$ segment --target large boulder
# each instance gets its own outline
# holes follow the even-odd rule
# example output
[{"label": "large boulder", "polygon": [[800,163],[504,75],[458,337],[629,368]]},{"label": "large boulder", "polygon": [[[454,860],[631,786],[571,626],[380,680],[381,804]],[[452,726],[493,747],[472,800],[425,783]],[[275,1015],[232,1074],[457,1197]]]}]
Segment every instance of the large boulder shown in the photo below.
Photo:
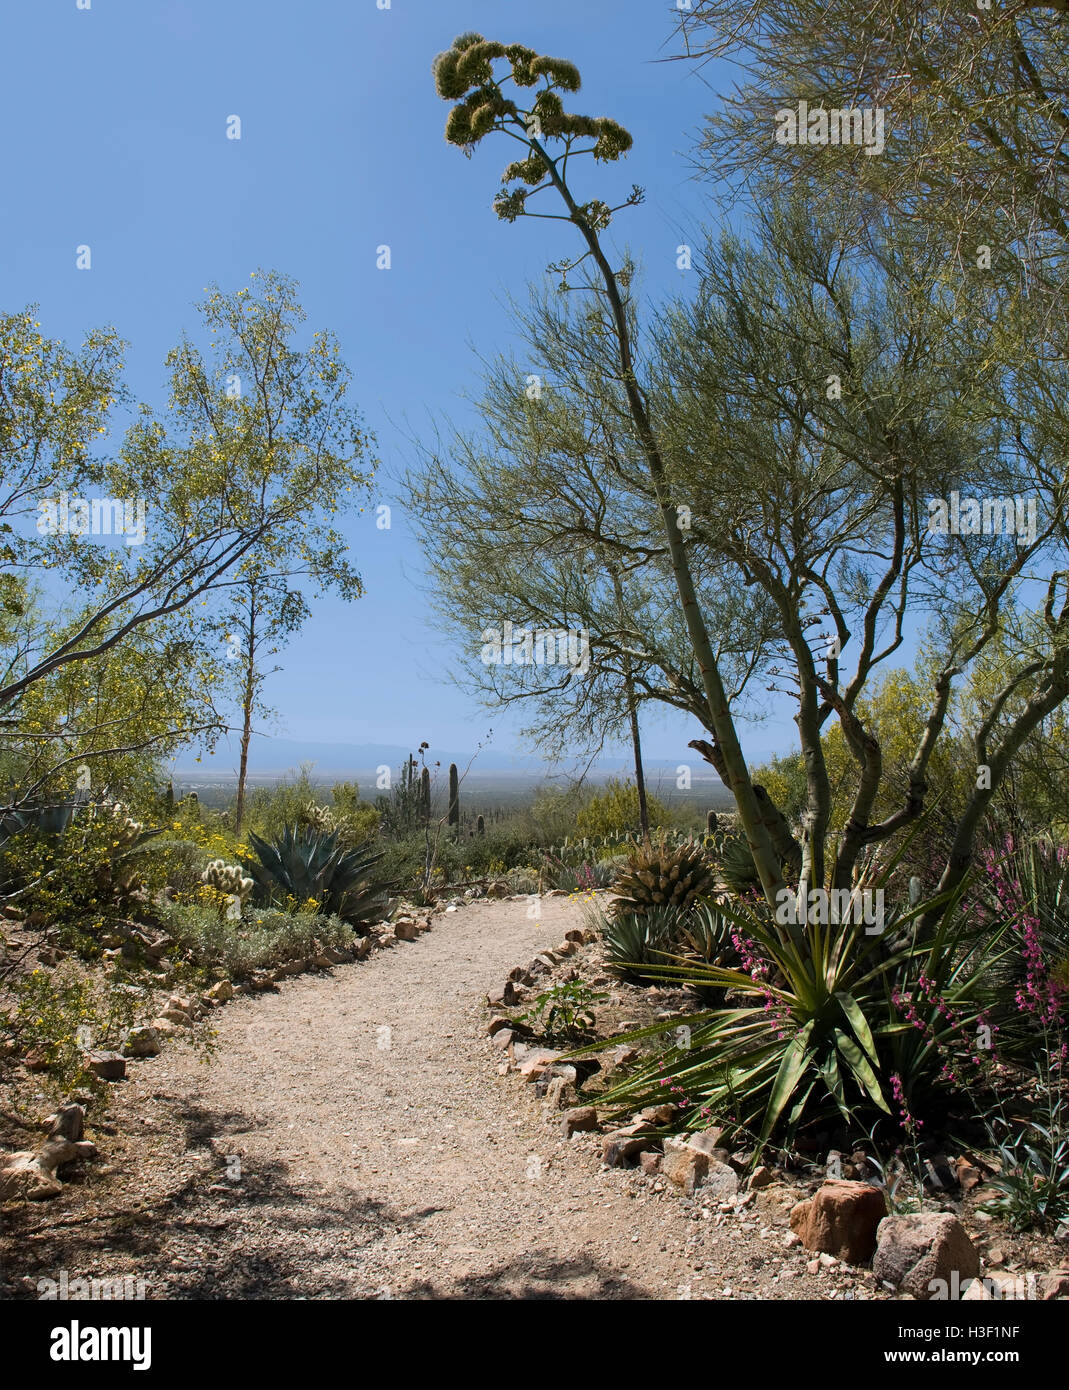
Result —
[{"label": "large boulder", "polygon": [[878,1233],[878,1246],[873,1263],[874,1273],[880,1281],[923,1301],[939,1296],[945,1298],[951,1287],[978,1276],[980,1272],[980,1258],[960,1221],[949,1213],[918,1213],[888,1217],[881,1222]]},{"label": "large boulder", "polygon": [[828,1253],[849,1264],[861,1264],[871,1259],[877,1246],[877,1230],[887,1214],[885,1197],[881,1189],[865,1183],[842,1179],[828,1179],[810,1199],[799,1203],[790,1212],[790,1225],[806,1248],[816,1253]]}]

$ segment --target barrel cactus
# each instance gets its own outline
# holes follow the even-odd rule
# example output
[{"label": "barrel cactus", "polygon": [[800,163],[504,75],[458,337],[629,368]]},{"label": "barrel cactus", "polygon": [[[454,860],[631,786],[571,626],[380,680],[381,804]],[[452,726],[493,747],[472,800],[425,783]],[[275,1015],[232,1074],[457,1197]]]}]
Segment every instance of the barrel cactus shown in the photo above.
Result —
[{"label": "barrel cactus", "polygon": [[663,835],[648,842],[631,845],[625,865],[617,875],[613,885],[614,900],[612,905],[614,914],[633,913],[641,914],[664,907],[686,910],[703,896],[711,894],[715,886],[715,877],[710,863],[701,845],[687,838],[672,846]]}]

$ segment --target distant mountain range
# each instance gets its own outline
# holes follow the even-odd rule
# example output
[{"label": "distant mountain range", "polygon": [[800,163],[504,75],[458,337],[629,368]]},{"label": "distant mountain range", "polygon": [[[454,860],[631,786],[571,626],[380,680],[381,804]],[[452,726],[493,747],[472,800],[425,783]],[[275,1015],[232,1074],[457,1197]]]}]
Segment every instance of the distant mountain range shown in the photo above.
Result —
[{"label": "distant mountain range", "polygon": [[[297,770],[305,763],[313,763],[312,777],[317,780],[352,778],[366,783],[383,764],[395,771],[416,749],[399,745],[330,743],[268,738],[254,739],[249,760],[250,776],[257,780],[275,778]],[[552,767],[536,755],[515,754],[486,748],[473,760],[469,778],[533,780],[564,773],[567,769]],[[238,757],[237,747],[221,744],[217,753],[196,763],[194,754],[179,755],[174,774],[180,779],[205,782],[229,780],[236,776]],[[693,782],[721,784],[712,772],[689,750],[675,762],[651,758],[645,765],[650,780],[671,776],[673,783],[678,762],[689,761]],[[615,775],[633,777],[633,766],[626,751],[616,756],[603,756],[590,774],[598,779]],[[426,754],[431,768],[438,761],[444,770],[454,761],[463,773],[473,753],[431,748]]]}]

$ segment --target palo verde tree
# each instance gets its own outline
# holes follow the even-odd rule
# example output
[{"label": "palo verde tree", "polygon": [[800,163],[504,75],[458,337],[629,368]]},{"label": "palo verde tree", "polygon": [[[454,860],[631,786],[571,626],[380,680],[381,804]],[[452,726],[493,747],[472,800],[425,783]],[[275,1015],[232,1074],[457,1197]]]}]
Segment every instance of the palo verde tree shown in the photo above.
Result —
[{"label": "palo verde tree", "polygon": [[[591,340],[589,318],[572,298],[538,286],[527,304],[511,306],[523,351],[487,361],[478,407],[479,427],[420,448],[420,461],[404,478],[409,510],[420,517],[418,533],[440,623],[457,641],[456,679],[490,706],[519,705],[528,719],[524,732],[551,756],[581,764],[601,753],[608,737],[631,737],[638,783],[641,755],[637,726],[639,710],[664,705],[692,716],[713,734],[704,690],[683,617],[653,492],[620,384]],[[736,718],[757,710],[748,693],[768,645],[771,605],[757,589],[727,583],[726,566],[692,542],[688,558]],[[528,654],[517,644],[508,663],[483,661],[483,638],[501,630],[507,619],[515,632],[577,631],[583,635],[583,665],[546,662],[541,646]],[[524,384],[537,364],[538,388],[533,393]]]},{"label": "palo verde tree", "polygon": [[223,586],[222,602],[209,627],[226,645],[224,668],[229,675],[222,688],[239,710],[239,759],[233,830],[239,835],[243,825],[250,743],[256,719],[267,719],[272,713],[264,699],[264,683],[280,668],[267,665],[312,615],[309,600],[298,582],[309,578],[316,587],[316,596],[328,587],[350,601],[363,594],[361,579],[345,556],[345,545],[340,535],[310,519],[295,536],[281,529],[254,555],[243,562],[237,575]]},{"label": "palo verde tree", "polygon": [[[519,144],[525,156],[507,165],[494,206],[499,217],[510,222],[524,216],[546,217],[573,225],[586,247],[581,255],[558,266],[564,276],[589,260],[594,270],[586,282],[613,347],[615,365],[642,460],[654,494],[680,604],[699,671],[715,739],[766,896],[772,902],[783,885],[780,864],[760,805],[754,792],[687,555],[659,435],[640,376],[635,350],[635,306],[629,290],[632,267],[613,269],[601,238],[615,212],[642,199],[638,188],[616,209],[596,198],[580,202],[570,180],[575,161],[587,154],[602,162],[616,162],[632,145],[631,135],[613,119],[567,113],[560,93],[573,94],[580,86],[579,72],[571,62],[542,55],[522,45],[486,41],[480,34],[465,33],[434,61],[434,76],[439,96],[454,103],[446,124],[446,139],[467,151],[493,133],[508,136]],[[551,189],[565,208],[559,215],[531,211],[531,201]],[[504,90],[509,83],[523,96],[521,104]],[[498,77],[494,64],[504,65]]]},{"label": "palo verde tree", "polygon": [[[747,77],[709,120],[700,160],[736,202],[746,190],[764,202],[770,184],[804,190],[821,219],[851,209],[854,240],[878,257],[889,230],[897,244],[897,275],[923,282],[944,316],[943,333],[928,348],[924,372],[971,363],[970,377],[960,372],[954,411],[975,445],[932,491],[1002,507],[1009,498],[1039,513],[1026,538],[952,533],[915,570],[914,596],[926,587],[939,608],[933,631],[947,658],[936,672],[928,721],[918,737],[911,793],[890,821],[893,829],[915,814],[924,797],[924,763],[945,719],[952,686],[997,643],[1001,683],[989,685],[986,706],[971,701],[970,742],[977,772],[975,788],[959,820],[941,886],[952,887],[968,868],[981,821],[1039,731],[1056,725],[1069,689],[1069,476],[1065,464],[1069,443],[1065,412],[1069,202],[1064,0],[964,8],[946,1],[919,11],[906,0],[890,0],[876,12],[838,0],[757,0],[741,17],[729,0],[698,0],[680,22],[689,57],[729,56],[742,65]],[[846,831],[853,842],[885,833],[867,793]],[[857,725],[848,732],[869,790],[878,782],[877,752]],[[926,268],[910,266],[909,243],[925,245]]]},{"label": "palo verde tree", "polygon": [[[919,11],[913,0],[890,0],[872,9],[845,0],[755,0],[741,11],[734,0],[695,0],[678,16],[684,59],[726,57],[746,75],[708,120],[698,159],[736,197],[754,177],[760,185],[771,167],[796,187],[848,190],[862,222],[881,209],[898,221],[938,228],[949,260],[965,270],[985,260],[987,273],[1040,298],[1043,313],[1064,322],[1066,249],[1069,227],[1069,71],[1066,62],[1066,0],[965,4],[941,0]],[[835,140],[829,122],[849,113],[850,131],[865,109],[879,117],[882,136],[877,145],[854,138]],[[789,126],[805,102],[801,131]]]},{"label": "palo verde tree", "polygon": [[[144,404],[114,456],[95,459],[88,450],[118,398],[117,347],[111,334],[96,334],[77,355],[41,339],[24,315],[4,325],[7,345],[0,361],[0,447],[3,451],[6,515],[17,517],[43,498],[54,506],[49,525],[7,532],[10,564],[24,580],[39,572],[61,576],[66,594],[62,612],[37,625],[0,679],[0,716],[11,739],[27,733],[61,746],[64,765],[77,755],[78,728],[30,728],[22,713],[32,690],[70,668],[89,671],[97,662],[110,661],[121,671],[147,643],[202,642],[212,604],[231,582],[259,571],[281,573],[296,564],[306,527],[348,505],[348,497],[364,484],[369,438],[348,400],[350,377],[331,334],[316,333],[308,347],[297,346],[294,335],[303,317],[293,280],[254,271],[258,286],[227,295],[214,288],[201,310],[210,341],[205,349],[186,339],[169,354],[171,401],[160,415]],[[52,525],[62,508],[49,492],[78,487],[111,515],[137,519],[124,538],[103,544],[85,529]],[[209,691],[203,691],[207,725],[213,723]]]}]

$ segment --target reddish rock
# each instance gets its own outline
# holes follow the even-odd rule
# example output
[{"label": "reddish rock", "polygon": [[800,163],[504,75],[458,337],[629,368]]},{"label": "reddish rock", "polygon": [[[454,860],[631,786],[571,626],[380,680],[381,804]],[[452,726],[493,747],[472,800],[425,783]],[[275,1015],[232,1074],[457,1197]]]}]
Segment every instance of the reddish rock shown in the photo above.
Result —
[{"label": "reddish rock", "polygon": [[564,1112],[561,1118],[562,1131],[565,1138],[570,1138],[573,1133],[583,1131],[592,1131],[597,1129],[598,1121],[596,1109],[592,1106],[581,1106],[572,1108]]},{"label": "reddish rock", "polygon": [[738,1176],[732,1168],[690,1141],[666,1140],[661,1172],[675,1186],[680,1188],[689,1196],[700,1186],[709,1189],[718,1200],[733,1201],[738,1194]]},{"label": "reddish rock", "polygon": [[642,1152],[651,1148],[655,1141],[648,1133],[643,1133],[648,1127],[639,1122],[624,1127],[606,1136],[603,1141],[602,1152],[603,1162],[610,1167],[622,1166],[630,1160],[635,1158]]},{"label": "reddish rock", "polygon": [[116,1052],[95,1051],[87,1054],[87,1065],[90,1072],[100,1079],[110,1081],[121,1080],[125,1078],[127,1065],[126,1060],[122,1055]]},{"label": "reddish rock", "polygon": [[508,1007],[518,1003],[521,996],[513,981],[509,978],[502,988],[490,992],[487,997],[488,1006],[493,1007],[503,1006]]},{"label": "reddish rock", "polygon": [[671,1123],[676,1116],[677,1108],[671,1104],[662,1104],[654,1106],[649,1106],[636,1113],[633,1117],[635,1121],[642,1121],[649,1125],[663,1126]]},{"label": "reddish rock", "polygon": [[726,1132],[721,1126],[710,1126],[709,1128],[689,1136],[687,1142],[693,1146],[710,1155],[716,1152],[727,1150],[726,1137]]},{"label": "reddish rock", "polygon": [[876,1250],[878,1226],[886,1218],[886,1202],[882,1190],[867,1184],[848,1180],[831,1179],[824,1182],[811,1199],[797,1204],[790,1213],[790,1227],[799,1235],[806,1248],[816,1253],[826,1252],[847,1263],[858,1264],[867,1262]]}]

